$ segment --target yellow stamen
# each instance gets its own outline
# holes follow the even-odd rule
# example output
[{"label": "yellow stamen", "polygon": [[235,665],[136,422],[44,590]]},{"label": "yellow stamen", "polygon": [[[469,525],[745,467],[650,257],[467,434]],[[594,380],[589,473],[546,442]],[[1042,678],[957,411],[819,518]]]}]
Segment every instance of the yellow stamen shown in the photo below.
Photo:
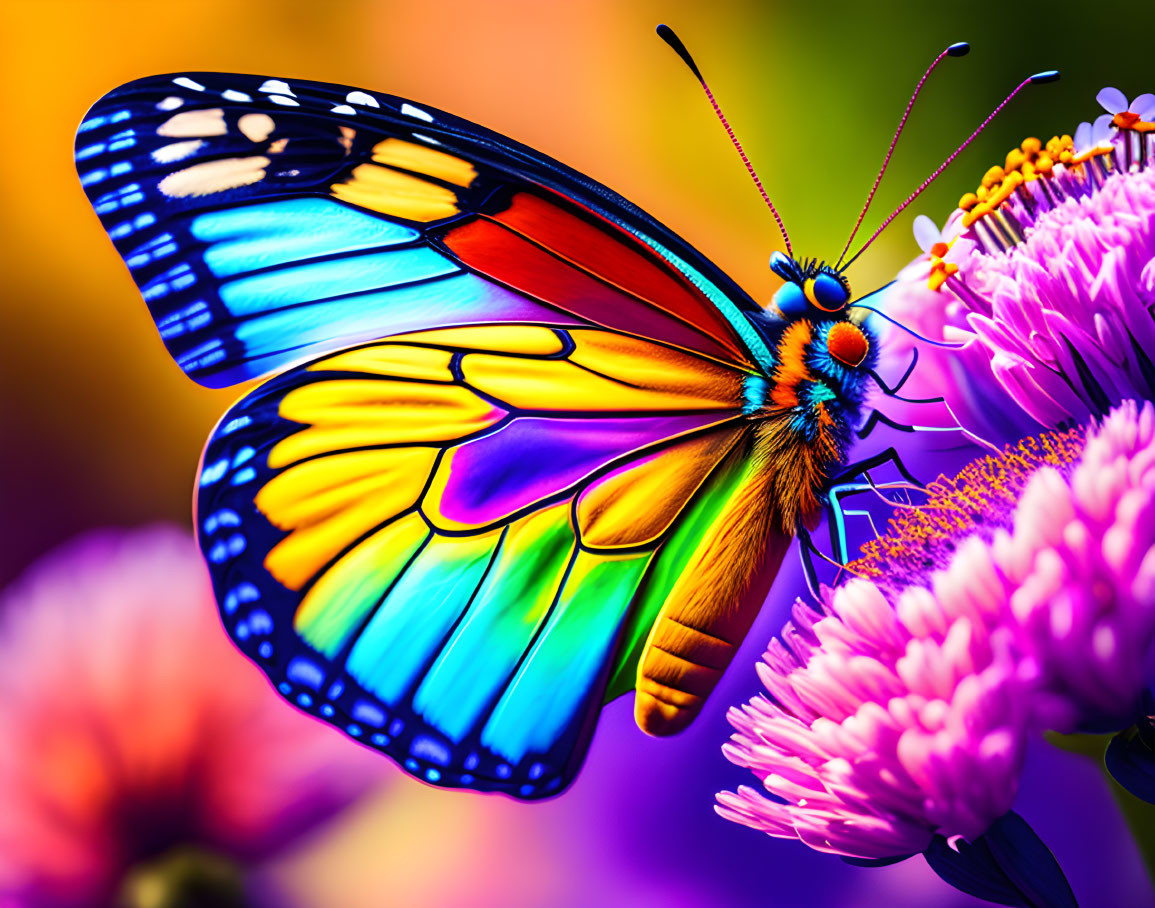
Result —
[{"label": "yellow stamen", "polygon": [[959,269],[957,265],[953,263],[946,262],[941,258],[935,257],[932,261],[931,273],[928,282],[928,286],[930,290],[938,291],[949,277],[957,273]]}]

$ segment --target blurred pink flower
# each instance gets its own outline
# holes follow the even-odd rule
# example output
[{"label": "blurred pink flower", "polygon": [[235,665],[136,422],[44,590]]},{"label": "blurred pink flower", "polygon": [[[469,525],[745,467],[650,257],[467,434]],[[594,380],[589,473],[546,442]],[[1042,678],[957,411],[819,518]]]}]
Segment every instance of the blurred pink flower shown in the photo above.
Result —
[{"label": "blurred pink flower", "polygon": [[249,904],[244,871],[273,856],[356,798],[373,776],[375,761],[327,730],[284,707],[259,674],[232,650],[218,624],[208,579],[193,541],[181,531],[162,527],[141,531],[92,533],[42,560],[5,594],[0,609],[0,797],[0,905],[6,896],[25,908],[43,906],[168,905],[180,891],[200,892],[205,904]]},{"label": "blurred pink flower", "polygon": [[[1155,170],[1149,131],[1140,119],[1121,129],[1109,114],[1076,130],[1076,139],[1057,137],[1045,144],[1029,139],[1007,156],[1007,166],[990,168],[978,195],[968,194],[948,219],[942,245],[926,249],[927,224],[920,222],[916,235],[925,252],[901,273],[885,297],[886,312],[929,339],[967,344],[963,350],[936,348],[896,332],[888,339],[889,354],[904,364],[914,346],[923,356],[904,394],[909,397],[944,397],[954,421],[981,438],[999,444],[1048,428],[1082,423],[1126,399],[1155,399],[1155,324],[1148,309],[1155,301]],[[924,424],[943,424],[944,418],[927,417],[925,404],[912,411],[893,401],[898,417]],[[1126,99],[1116,91],[1108,100],[1126,107]],[[1141,97],[1143,112],[1151,105]]]},{"label": "blurred pink flower", "polygon": [[[923,852],[936,834],[974,839],[1012,806],[1028,735],[1045,729],[1118,728],[1131,724],[1150,674],[1155,626],[1155,407],[1125,402],[1089,433],[1081,455],[1071,436],[1054,435],[1030,448],[1047,454],[1023,459],[1024,447],[1006,449],[1001,470],[995,458],[932,491],[927,518],[892,521],[888,533],[849,568],[881,579],[856,578],[826,594],[817,612],[799,601],[781,640],[773,640],[757,670],[768,692],[728,715],[737,732],[723,750],[731,761],[752,770],[775,801],[748,787],[718,795],[720,815],[778,837],[797,837],[815,849],[868,859]],[[894,587],[882,581],[889,559],[900,560],[907,586]],[[1008,485],[1026,485],[1014,510],[997,506]],[[924,557],[936,535],[949,542],[949,558]],[[997,527],[978,528],[966,512],[973,506]]]}]

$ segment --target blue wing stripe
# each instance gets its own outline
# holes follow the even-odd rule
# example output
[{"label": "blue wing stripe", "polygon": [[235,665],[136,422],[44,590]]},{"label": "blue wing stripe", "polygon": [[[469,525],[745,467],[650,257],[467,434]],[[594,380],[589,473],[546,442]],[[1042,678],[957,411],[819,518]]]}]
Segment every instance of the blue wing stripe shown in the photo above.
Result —
[{"label": "blue wing stripe", "polygon": [[557,513],[511,527],[475,601],[413,696],[414,710],[454,741],[459,741],[477,725],[514,673],[521,658],[554,601],[576,540],[565,509],[557,509]]},{"label": "blue wing stripe", "polygon": [[437,280],[436,293],[431,293],[427,282],[351,297],[344,297],[291,307],[237,324],[234,337],[244,346],[246,371],[253,377],[263,374],[271,364],[284,361],[283,352],[300,349],[300,356],[329,347],[328,341],[338,333],[349,344],[381,336],[383,323],[395,333],[479,323],[478,311],[485,311],[484,320],[539,321],[561,325],[572,324],[574,320],[559,316],[550,319],[548,311],[519,295],[506,290],[472,274],[459,272]]},{"label": "blue wing stripe", "polygon": [[490,564],[501,534],[499,530],[484,537],[436,538],[421,552],[386,598],[351,650],[346,666],[351,676],[390,706],[395,706],[436,654],[475,594]]},{"label": "blue wing stripe", "polygon": [[226,278],[274,266],[331,254],[364,251],[416,240],[421,235],[412,228],[361,213],[334,202],[318,198],[284,200],[217,211],[197,216],[189,226],[193,237],[209,245],[204,254],[205,263],[217,277]]},{"label": "blue wing stripe", "polygon": [[231,314],[239,318],[246,318],[306,302],[350,296],[367,291],[380,290],[459,272],[460,268],[444,256],[429,247],[415,247],[399,251],[371,253],[280,269],[230,281],[220,288],[220,298]]},{"label": "blue wing stripe", "polygon": [[650,560],[649,553],[621,562],[610,562],[593,570],[611,572],[608,585],[591,575],[575,583],[572,575],[539,637],[486,723],[481,735],[481,744],[516,765],[530,753],[548,753],[571,725],[612,656],[627,608],[606,608],[608,602],[631,603],[633,591]]}]

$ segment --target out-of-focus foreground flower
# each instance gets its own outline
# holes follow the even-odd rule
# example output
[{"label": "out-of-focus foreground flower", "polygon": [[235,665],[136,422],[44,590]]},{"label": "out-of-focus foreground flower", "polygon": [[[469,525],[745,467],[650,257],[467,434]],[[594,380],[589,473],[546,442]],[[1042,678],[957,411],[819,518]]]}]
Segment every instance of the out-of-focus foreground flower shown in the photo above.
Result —
[{"label": "out-of-focus foreground flower", "polygon": [[257,892],[249,872],[353,801],[376,773],[373,757],[282,705],[259,674],[233,652],[220,628],[206,574],[192,540],[176,529],[156,528],[145,531],[95,533],[44,559],[11,588],[0,603],[0,883],[0,905],[6,897],[23,908],[124,905],[130,908],[194,904],[240,905],[280,903],[277,894]]},{"label": "out-of-focus foreground flower", "polygon": [[[964,195],[939,237],[928,217],[916,220],[916,234],[925,253],[903,271],[885,296],[886,312],[928,338],[968,345],[960,351],[934,348],[895,331],[889,342],[891,354],[905,362],[914,346],[923,354],[906,393],[914,397],[944,397],[955,422],[996,445],[1050,428],[1081,424],[1126,399],[1155,399],[1155,324],[1148,309],[1155,301],[1155,124],[1143,118],[1155,115],[1155,105],[1146,94],[1131,104],[1115,89],[1105,89],[1098,98],[1109,113],[1045,144],[1029,138],[986,173],[977,192]],[[892,401],[896,414],[927,425],[925,405],[911,411]]]},{"label": "out-of-focus foreground flower", "polygon": [[[1127,402],[1086,435],[1050,433],[933,485],[926,507],[904,511],[850,569],[861,576],[827,593],[817,612],[800,602],[781,639],[772,641],[758,670],[769,694],[729,713],[737,733],[724,751],[733,762],[751,769],[774,800],[749,787],[719,795],[719,814],[778,837],[796,837],[817,849],[860,858],[886,858],[925,851],[936,837],[974,841],[1012,807],[1028,735],[1046,730],[1118,729],[1134,723],[1149,676],[1155,627],[1155,407]],[[902,583],[886,581],[892,568]]]}]

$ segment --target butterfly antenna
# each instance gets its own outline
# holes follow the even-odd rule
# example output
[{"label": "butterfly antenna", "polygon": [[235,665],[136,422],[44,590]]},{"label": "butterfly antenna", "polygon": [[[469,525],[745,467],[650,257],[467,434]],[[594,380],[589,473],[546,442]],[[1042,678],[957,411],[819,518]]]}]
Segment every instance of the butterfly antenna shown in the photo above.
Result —
[{"label": "butterfly antenna", "polygon": [[781,216],[770,199],[761,181],[749,160],[729,123],[697,65],[681,40],[668,26],[662,24],[657,27],[656,32],[681,58],[698,80],[712,106],[760,193],[773,215],[783,238],[788,256],[793,257],[791,243]]},{"label": "butterfly antenna", "polygon": [[836,269],[840,267],[868,211],[882,178],[891,159],[895,148],[917,98],[930,75],[942,60],[948,56],[959,57],[966,55],[970,48],[968,42],[960,42],[951,45],[939,54],[929,66],[917,84],[891,141],[884,160],[856,222],[835,266]]},{"label": "butterfly antenna", "polygon": [[1030,76],[1018,85],[991,113],[967,139],[893,212],[885,220],[863,245],[839,270],[845,270],[860,256],[894,219],[912,203],[957,157],[986,127],[1019,92],[1029,84],[1050,82],[1058,80],[1060,72],[1052,70]]}]

